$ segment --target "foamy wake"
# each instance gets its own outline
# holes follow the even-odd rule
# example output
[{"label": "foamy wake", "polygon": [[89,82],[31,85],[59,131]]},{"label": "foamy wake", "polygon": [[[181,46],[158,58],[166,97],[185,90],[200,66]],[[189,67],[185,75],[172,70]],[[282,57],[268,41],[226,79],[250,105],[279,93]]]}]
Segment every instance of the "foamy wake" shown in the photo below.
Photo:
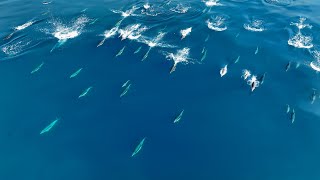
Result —
[{"label": "foamy wake", "polygon": [[306,18],[304,17],[300,17],[299,20],[299,22],[291,22],[290,25],[294,25],[295,26],[300,30],[306,28],[307,28],[311,29],[312,27],[313,26],[309,24],[305,24]]},{"label": "foamy wake", "polygon": [[222,5],[219,1],[221,0],[202,0],[202,2],[204,2],[207,7],[219,6],[223,6]]},{"label": "foamy wake", "polygon": [[111,10],[112,12],[117,14],[121,14],[121,16],[125,18],[131,16],[135,16],[134,12],[138,9],[140,9],[138,7],[134,6],[132,8],[126,11],[116,10],[111,9],[113,10]]},{"label": "foamy wake", "polygon": [[315,51],[317,50],[313,51],[312,50],[312,55],[314,58],[314,62],[313,60],[310,64],[310,67],[316,71],[320,72],[318,71],[320,71],[320,51]]},{"label": "foamy wake", "polygon": [[313,47],[312,40],[313,40],[311,36],[305,36],[299,31],[297,34],[288,40],[288,44],[294,47],[299,48],[304,48],[308,49]]},{"label": "foamy wake", "polygon": [[177,6],[173,8],[170,8],[171,11],[174,12],[181,14],[187,13],[188,11],[191,7],[186,5],[183,5],[182,3],[178,3],[180,4],[177,4]]},{"label": "foamy wake", "polygon": [[9,56],[13,56],[18,54],[22,52],[31,42],[32,41],[19,41],[14,43],[13,43],[5,46],[1,48],[2,52]]},{"label": "foamy wake", "polygon": [[141,14],[149,16],[157,16],[162,13],[160,11],[159,12],[157,8],[153,6],[148,3],[147,3],[143,5],[143,9],[141,10]]},{"label": "foamy wake", "polygon": [[263,23],[263,21],[261,20],[254,20],[248,23],[245,23],[243,27],[247,30],[249,31],[260,32],[264,31],[265,29]]},{"label": "foamy wake", "polygon": [[27,22],[21,25],[14,28],[14,30],[19,31],[24,29],[34,24],[36,22],[34,21],[31,21]]},{"label": "foamy wake", "polygon": [[134,25],[129,25],[123,29],[120,29],[119,32],[121,39],[122,40],[126,39],[135,40],[139,38],[140,38],[142,33],[147,30],[147,27],[145,26],[140,25],[142,24],[132,24]]},{"label": "foamy wake", "polygon": [[163,38],[166,34],[165,32],[159,32],[157,36],[155,38],[143,37],[142,37],[137,41],[143,43],[147,45],[152,48],[154,47],[171,48],[175,47],[175,46],[162,42],[161,42]]},{"label": "foamy wake", "polygon": [[221,16],[217,16],[211,20],[209,19],[206,21],[208,28],[215,31],[224,31],[228,28],[227,27],[225,24],[225,20],[227,20],[223,17]]}]

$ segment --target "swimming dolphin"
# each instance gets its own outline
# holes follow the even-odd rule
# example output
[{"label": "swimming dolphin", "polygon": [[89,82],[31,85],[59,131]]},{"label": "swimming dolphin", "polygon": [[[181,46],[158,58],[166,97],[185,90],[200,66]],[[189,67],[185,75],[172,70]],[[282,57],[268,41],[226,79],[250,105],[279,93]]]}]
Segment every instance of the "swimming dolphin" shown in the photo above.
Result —
[{"label": "swimming dolphin", "polygon": [[115,57],[117,57],[121,55],[122,55],[122,54],[124,51],[126,47],[125,45],[116,55]]},{"label": "swimming dolphin", "polygon": [[266,71],[263,75],[258,78],[258,81],[261,83],[259,84],[263,84],[265,79],[266,73]]},{"label": "swimming dolphin", "polygon": [[93,87],[91,86],[89,87],[82,92],[78,97],[79,98],[81,98],[87,95]]},{"label": "swimming dolphin", "polygon": [[313,104],[316,99],[316,91],[317,90],[313,89],[314,90],[311,96],[311,104]]},{"label": "swimming dolphin", "polygon": [[239,62],[240,58],[240,54],[234,62],[235,64]]},{"label": "swimming dolphin", "polygon": [[178,123],[181,119],[183,115],[184,111],[185,110],[182,110],[179,115],[175,118],[174,123]]},{"label": "swimming dolphin", "polygon": [[226,76],[227,70],[227,65],[225,65],[222,69],[221,67],[220,74],[222,78],[225,74]]},{"label": "swimming dolphin", "polygon": [[286,66],[285,69],[286,73],[291,67],[291,61],[289,61]]},{"label": "swimming dolphin", "polygon": [[286,113],[289,113],[290,111],[290,107],[287,103],[287,109]]},{"label": "swimming dolphin", "polygon": [[129,90],[131,86],[131,84],[129,84],[120,95],[120,98],[127,94],[127,93]]},{"label": "swimming dolphin", "polygon": [[290,116],[291,123],[294,123],[296,115],[295,116],[295,111],[296,110],[292,109],[292,112]]},{"label": "swimming dolphin", "polygon": [[137,146],[131,156],[132,157],[133,157],[138,153],[140,152],[143,146],[146,139],[146,137],[144,137]]},{"label": "swimming dolphin", "polygon": [[134,55],[135,54],[139,53],[142,47],[141,45],[137,50],[134,51]]},{"label": "swimming dolphin", "polygon": [[41,134],[49,132],[55,125],[55,124],[61,119],[57,118],[56,119],[43,129],[40,133]]},{"label": "swimming dolphin", "polygon": [[73,78],[77,76],[82,70],[84,68],[81,68],[79,69],[72,74],[71,74],[69,78]]},{"label": "swimming dolphin", "polygon": [[257,53],[258,55],[259,49],[258,45],[255,52],[255,56]]},{"label": "swimming dolphin", "polygon": [[31,75],[32,74],[40,70],[44,64],[44,62],[41,63],[41,64],[36,67],[36,68],[31,71]]}]

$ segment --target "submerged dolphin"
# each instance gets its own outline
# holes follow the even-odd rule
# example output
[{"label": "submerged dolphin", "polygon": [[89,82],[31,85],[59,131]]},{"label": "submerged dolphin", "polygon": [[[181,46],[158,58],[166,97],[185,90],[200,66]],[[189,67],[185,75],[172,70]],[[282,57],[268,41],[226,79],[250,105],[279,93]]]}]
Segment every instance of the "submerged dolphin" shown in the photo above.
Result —
[{"label": "submerged dolphin", "polygon": [[291,61],[289,61],[286,66],[285,69],[286,72],[290,69],[291,65]]},{"label": "submerged dolphin", "polygon": [[240,54],[234,62],[235,64],[239,62],[240,58]]},{"label": "submerged dolphin", "polygon": [[36,68],[31,71],[31,75],[32,74],[40,70],[44,64],[44,62],[41,63],[41,64],[36,67]]},{"label": "submerged dolphin", "polygon": [[317,90],[313,89],[314,90],[311,96],[311,104],[313,104],[316,99],[316,91]]},{"label": "submerged dolphin", "polygon": [[41,134],[45,133],[50,131],[60,119],[58,118],[56,118],[56,119],[43,129],[40,133]]},{"label": "submerged dolphin", "polygon": [[294,123],[296,115],[295,116],[295,111],[296,110],[292,109],[292,112],[290,116],[291,123]]},{"label": "submerged dolphin", "polygon": [[255,51],[255,55],[258,54],[259,50],[259,49],[258,45]]},{"label": "submerged dolphin", "polygon": [[143,146],[146,139],[146,137],[144,137],[137,146],[131,156],[132,157],[133,157],[138,153],[140,152]]},{"label": "submerged dolphin", "polygon": [[134,51],[134,55],[135,54],[139,53],[142,47],[141,45],[137,50]]},{"label": "submerged dolphin", "polygon": [[69,78],[73,78],[77,76],[82,70],[84,68],[81,68],[79,69],[72,74],[71,74]]},{"label": "submerged dolphin", "polygon": [[289,113],[290,111],[290,107],[287,103],[287,109],[286,113]]},{"label": "submerged dolphin", "polygon": [[258,78],[258,81],[261,83],[259,84],[263,84],[265,79],[266,73],[266,71],[262,76]]},{"label": "submerged dolphin", "polygon": [[122,55],[122,54],[124,51],[126,47],[125,45],[116,55],[115,57],[117,57],[121,55]]},{"label": "submerged dolphin", "polygon": [[78,97],[79,98],[81,98],[87,95],[93,87],[91,86],[89,87],[82,92]]},{"label": "submerged dolphin", "polygon": [[127,94],[127,93],[129,90],[131,86],[131,84],[127,85],[127,86],[124,90],[120,95],[120,98]]},{"label": "submerged dolphin", "polygon": [[131,80],[127,80],[122,86],[123,87],[127,86],[130,81]]},{"label": "submerged dolphin", "polygon": [[203,55],[201,59],[201,63],[204,59],[205,61],[205,59],[207,55],[207,50],[204,50]]},{"label": "submerged dolphin", "polygon": [[181,119],[183,115],[184,111],[183,109],[180,113],[175,119],[173,123],[178,123]]}]

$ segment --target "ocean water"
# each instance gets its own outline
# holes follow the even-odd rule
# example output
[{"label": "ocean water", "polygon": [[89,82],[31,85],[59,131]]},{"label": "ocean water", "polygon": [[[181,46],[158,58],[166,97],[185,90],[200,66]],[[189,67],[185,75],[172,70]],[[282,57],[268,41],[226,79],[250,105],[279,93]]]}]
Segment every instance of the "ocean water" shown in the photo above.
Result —
[{"label": "ocean water", "polygon": [[[59,179],[96,180],[106,179],[121,180],[129,179],[152,180],[172,179],[279,180],[318,180],[320,176],[320,110],[320,76],[318,72],[320,65],[320,0],[188,0],[184,1],[170,0],[163,1],[119,0],[90,1],[76,0],[55,0],[46,2],[29,0],[0,0],[0,7],[0,180],[55,180]],[[244,70],[250,71],[250,76],[245,80],[243,74]],[[222,78],[220,72],[225,66],[226,73]],[[174,122],[182,111],[181,120]],[[48,127],[54,120],[58,120],[52,127]],[[131,157],[136,148],[137,154]]]}]

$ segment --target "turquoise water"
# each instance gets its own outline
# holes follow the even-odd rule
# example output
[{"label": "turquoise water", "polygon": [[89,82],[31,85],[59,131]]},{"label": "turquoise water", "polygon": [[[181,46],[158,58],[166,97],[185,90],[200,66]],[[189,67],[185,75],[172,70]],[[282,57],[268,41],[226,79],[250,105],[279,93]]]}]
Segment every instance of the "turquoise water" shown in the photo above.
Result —
[{"label": "turquoise water", "polygon": [[[185,1],[115,1],[111,0],[97,1],[68,1],[56,0],[45,3],[38,1],[2,0],[0,4],[0,83],[0,179],[10,180],[23,179],[29,180],[42,179],[50,180],[63,179],[139,179],[143,180],[182,179],[215,179],[316,180],[320,178],[320,170],[318,164],[320,160],[319,81],[320,53],[319,46],[320,2],[313,0],[234,0],[208,1],[193,0]],[[251,73],[245,80],[244,70]],[[226,70],[222,78],[220,70]],[[183,36],[180,30],[186,30]]]}]

